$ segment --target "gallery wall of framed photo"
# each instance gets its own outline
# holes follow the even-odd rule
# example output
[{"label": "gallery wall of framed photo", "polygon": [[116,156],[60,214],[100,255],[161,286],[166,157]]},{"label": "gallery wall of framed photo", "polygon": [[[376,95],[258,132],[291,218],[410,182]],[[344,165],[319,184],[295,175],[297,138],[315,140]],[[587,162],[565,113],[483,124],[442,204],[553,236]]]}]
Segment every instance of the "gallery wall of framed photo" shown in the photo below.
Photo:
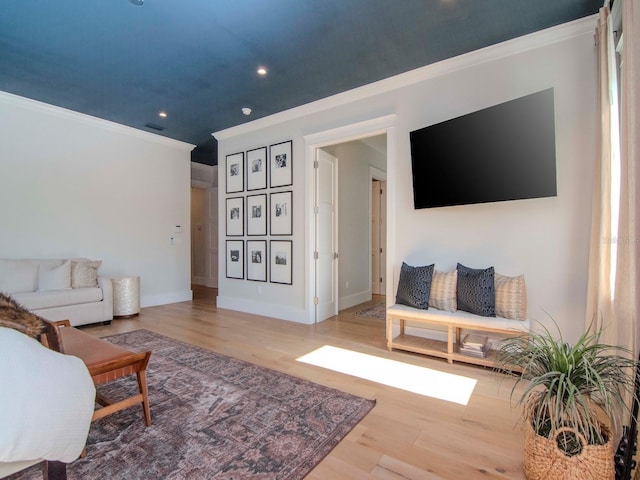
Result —
[{"label": "gallery wall of framed photo", "polygon": [[292,285],[293,219],[293,186],[292,141],[290,140],[227,155],[225,159],[225,170],[226,196],[225,201],[226,277],[233,279]]}]

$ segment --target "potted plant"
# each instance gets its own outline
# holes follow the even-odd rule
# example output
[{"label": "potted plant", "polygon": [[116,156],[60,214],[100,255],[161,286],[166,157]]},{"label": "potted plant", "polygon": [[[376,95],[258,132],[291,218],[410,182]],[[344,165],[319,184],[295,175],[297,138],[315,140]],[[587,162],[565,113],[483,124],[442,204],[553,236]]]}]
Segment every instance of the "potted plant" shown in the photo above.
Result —
[{"label": "potted plant", "polygon": [[610,425],[617,425],[621,414],[628,409],[624,400],[634,395],[635,362],[631,360],[626,349],[600,343],[601,330],[587,330],[573,346],[565,342],[559,330],[556,339],[546,327],[541,326],[540,333],[532,332],[522,336],[505,339],[498,346],[498,368],[503,371],[521,371],[511,391],[512,400],[518,386],[526,381],[524,390],[517,400],[523,407],[523,418],[525,425],[525,443],[524,470],[528,480],[581,479],[601,480],[614,478],[614,449]]}]

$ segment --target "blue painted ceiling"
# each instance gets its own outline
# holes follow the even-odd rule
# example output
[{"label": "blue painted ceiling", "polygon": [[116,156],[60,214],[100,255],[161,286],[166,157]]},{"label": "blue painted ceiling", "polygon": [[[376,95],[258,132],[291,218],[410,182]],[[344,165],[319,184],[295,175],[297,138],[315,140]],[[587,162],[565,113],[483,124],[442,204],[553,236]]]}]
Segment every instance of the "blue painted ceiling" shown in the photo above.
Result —
[{"label": "blue painted ceiling", "polygon": [[[139,7],[126,0],[0,0],[0,90],[201,146],[214,152],[211,133],[499,42],[596,13],[603,0],[153,0],[145,0]],[[255,71],[261,64],[269,70],[266,77],[259,77]],[[253,111],[250,117],[242,115],[241,108],[249,105]],[[165,129],[159,132],[146,126],[149,122]],[[167,118],[159,118],[159,111],[167,111]],[[215,163],[215,152],[209,162]]]}]

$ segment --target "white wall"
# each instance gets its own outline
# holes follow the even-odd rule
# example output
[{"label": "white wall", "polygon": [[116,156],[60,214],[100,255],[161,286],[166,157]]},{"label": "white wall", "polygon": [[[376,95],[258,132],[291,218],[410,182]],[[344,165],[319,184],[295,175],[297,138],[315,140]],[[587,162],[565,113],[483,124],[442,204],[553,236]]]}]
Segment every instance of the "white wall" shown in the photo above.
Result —
[{"label": "white wall", "polygon": [[[387,279],[395,285],[401,261],[416,264],[435,263],[439,269],[452,269],[458,261],[473,267],[495,266],[497,271],[507,275],[524,273],[528,282],[529,316],[550,325],[545,311],[556,319],[567,339],[575,339],[584,325],[593,167],[596,155],[596,54],[593,42],[594,16],[431,66],[281,114],[217,133],[221,161],[227,154],[291,139],[294,147],[294,286],[276,288],[268,285],[261,297],[248,282],[220,280],[220,295],[225,305],[245,311],[252,310],[282,318],[303,320],[310,307],[304,287],[307,261],[304,257],[305,223],[306,170],[310,167],[305,160],[304,136],[392,114],[396,114],[395,137],[388,160],[389,227],[388,236],[394,249],[388,253],[390,267]],[[558,197],[526,200],[415,211],[413,207],[409,136],[410,131],[551,87],[555,90]],[[294,319],[293,311],[305,311]],[[223,174],[219,179],[224,192]]]},{"label": "white wall", "polygon": [[[87,257],[104,261],[98,273],[105,276],[136,275],[141,276],[141,306],[149,306],[191,299],[190,278],[190,155],[191,145],[0,92],[0,254],[4,258]],[[182,233],[172,232],[175,225],[182,225]]]}]

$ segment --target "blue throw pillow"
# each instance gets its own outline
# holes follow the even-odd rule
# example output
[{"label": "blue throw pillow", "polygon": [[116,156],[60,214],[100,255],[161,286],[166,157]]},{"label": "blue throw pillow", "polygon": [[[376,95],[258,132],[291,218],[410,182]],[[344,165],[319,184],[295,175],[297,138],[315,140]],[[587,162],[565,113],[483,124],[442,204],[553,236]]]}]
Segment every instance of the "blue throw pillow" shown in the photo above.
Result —
[{"label": "blue throw pillow", "polygon": [[457,308],[478,315],[491,317],[495,317],[495,297],[494,274],[494,267],[490,267],[485,269],[471,269],[459,263],[457,265]]},{"label": "blue throw pillow", "polygon": [[416,267],[410,266],[403,262],[400,273],[396,299],[396,303],[405,305],[421,309],[428,309],[429,298],[434,265]]}]

